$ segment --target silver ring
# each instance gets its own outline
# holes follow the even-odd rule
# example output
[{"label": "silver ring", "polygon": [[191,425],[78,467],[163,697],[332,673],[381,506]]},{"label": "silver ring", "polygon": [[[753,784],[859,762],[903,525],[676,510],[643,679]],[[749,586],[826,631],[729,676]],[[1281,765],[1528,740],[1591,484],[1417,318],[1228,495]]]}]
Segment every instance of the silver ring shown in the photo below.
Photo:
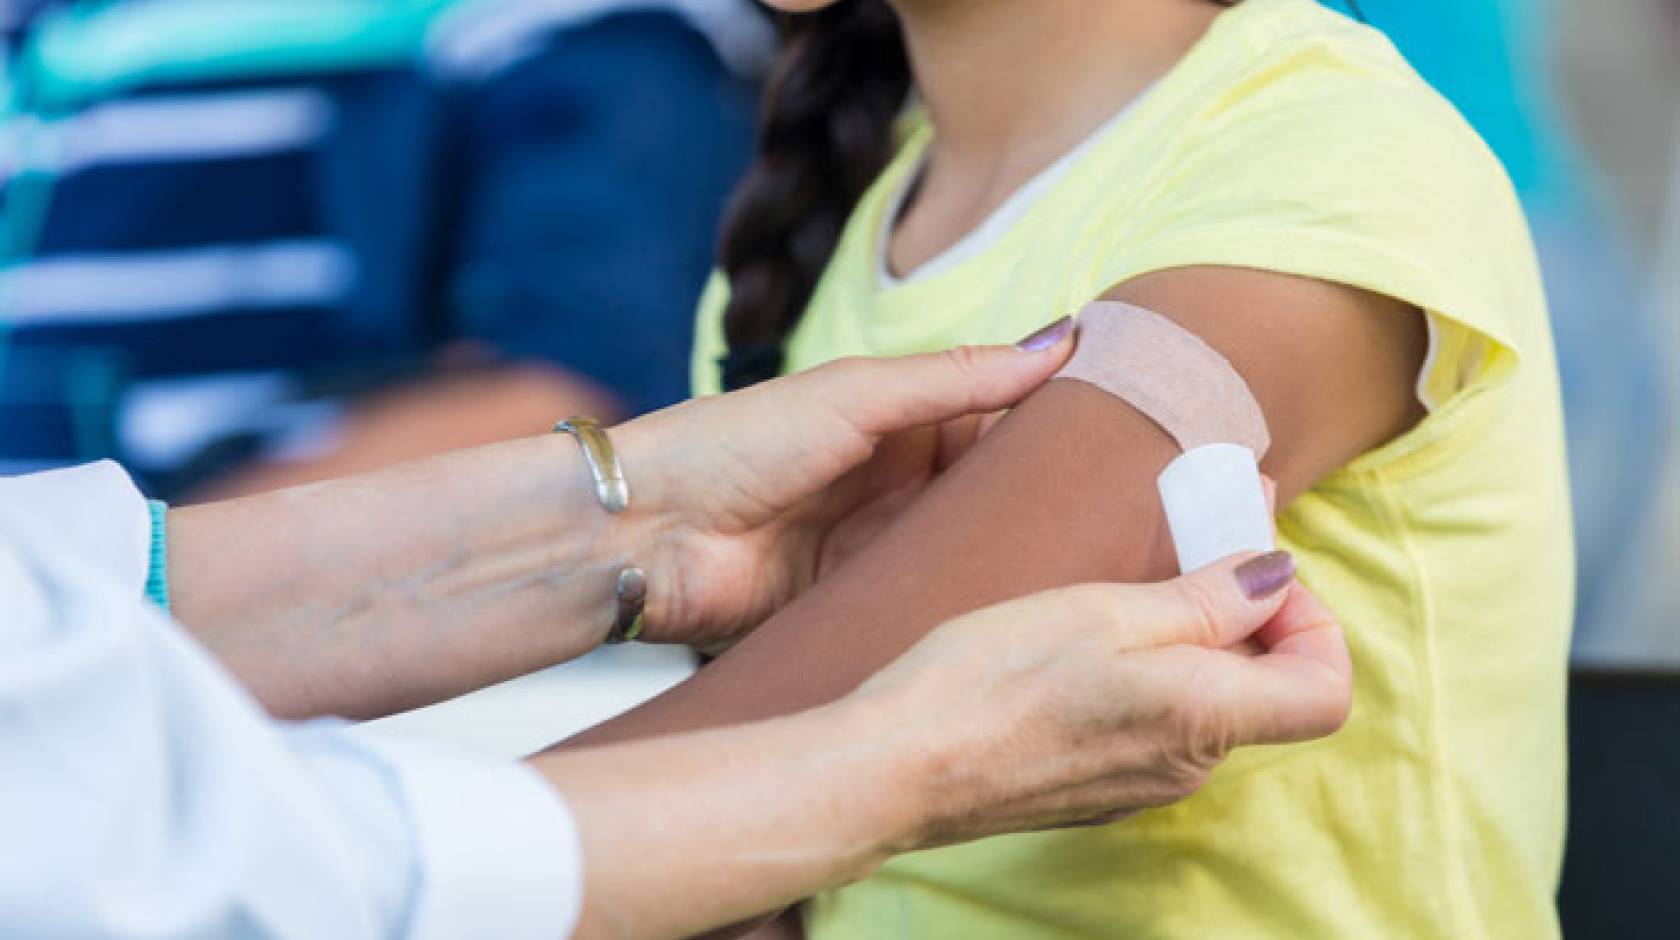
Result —
[{"label": "silver ring", "polygon": [[619,570],[615,583],[616,614],[614,623],[606,638],[606,643],[614,645],[636,640],[642,631],[645,619],[644,614],[647,589],[647,579],[644,570],[635,566],[625,566]]}]

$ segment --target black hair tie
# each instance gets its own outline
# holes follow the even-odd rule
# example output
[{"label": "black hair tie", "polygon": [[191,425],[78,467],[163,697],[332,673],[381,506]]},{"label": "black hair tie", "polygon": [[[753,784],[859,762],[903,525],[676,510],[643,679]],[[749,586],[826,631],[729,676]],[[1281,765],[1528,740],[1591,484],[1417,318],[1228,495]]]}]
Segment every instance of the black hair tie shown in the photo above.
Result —
[{"label": "black hair tie", "polygon": [[717,360],[722,372],[722,386],[725,391],[735,391],[777,377],[782,372],[784,352],[781,346],[776,344],[755,344],[731,349]]}]

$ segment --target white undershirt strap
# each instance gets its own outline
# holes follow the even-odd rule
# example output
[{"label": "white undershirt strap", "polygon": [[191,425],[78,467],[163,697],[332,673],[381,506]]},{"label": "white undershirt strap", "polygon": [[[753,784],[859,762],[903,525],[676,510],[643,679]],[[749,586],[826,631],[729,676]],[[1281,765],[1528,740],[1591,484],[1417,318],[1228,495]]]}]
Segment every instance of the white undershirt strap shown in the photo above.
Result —
[{"label": "white undershirt strap", "polygon": [[893,274],[889,261],[891,236],[907,202],[916,189],[925,169],[926,154],[888,201],[876,239],[877,280],[879,288],[886,289],[928,278],[950,269],[979,254],[1000,240],[1039,199],[1056,185],[1102,137],[1125,119],[1147,93],[1147,89],[1096,129],[1077,145],[1023,184],[987,216],[985,220],[944,251],[903,275]]}]

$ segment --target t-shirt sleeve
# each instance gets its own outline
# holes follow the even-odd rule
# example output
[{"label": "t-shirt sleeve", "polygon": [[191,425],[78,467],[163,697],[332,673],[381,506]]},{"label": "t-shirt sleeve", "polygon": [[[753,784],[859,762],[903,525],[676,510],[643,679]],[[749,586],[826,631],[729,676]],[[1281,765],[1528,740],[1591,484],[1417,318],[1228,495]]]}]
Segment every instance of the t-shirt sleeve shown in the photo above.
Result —
[{"label": "t-shirt sleeve", "polygon": [[1339,76],[1335,68],[1296,67],[1277,79],[1256,78],[1259,87],[1239,87],[1201,114],[1171,159],[1163,160],[1139,210],[1114,227],[1124,241],[1107,252],[1103,279],[1109,287],[1154,271],[1204,264],[1274,271],[1352,286],[1401,300],[1427,313],[1431,351],[1418,382],[1419,398],[1433,410],[1476,385],[1500,382],[1516,366],[1523,345],[1518,313],[1526,308],[1543,309],[1531,245],[1515,194],[1498,161],[1448,104],[1419,87],[1357,72]]}]

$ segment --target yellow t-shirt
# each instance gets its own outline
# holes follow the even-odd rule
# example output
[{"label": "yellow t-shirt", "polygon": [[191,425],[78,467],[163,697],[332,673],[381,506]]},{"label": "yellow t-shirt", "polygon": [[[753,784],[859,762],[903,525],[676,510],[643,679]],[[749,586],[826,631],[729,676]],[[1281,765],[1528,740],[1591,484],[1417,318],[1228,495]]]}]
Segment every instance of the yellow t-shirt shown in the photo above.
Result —
[{"label": "yellow t-shirt", "polygon": [[[1427,88],[1381,35],[1306,0],[1248,0],[1220,16],[1204,39],[1120,120],[1105,128],[995,242],[930,276],[885,287],[877,272],[883,214],[919,163],[932,131],[915,125],[900,154],[858,206],[788,350],[791,370],[850,354],[899,354],[970,342],[1008,342],[1146,272],[1193,265],[1243,266],[1344,283],[1405,300],[1428,313],[1433,343],[1418,389],[1432,413],[1414,430],[1341,468],[1287,508],[1279,520],[1281,543],[1298,557],[1301,577],[1346,624],[1357,672],[1354,714],[1342,732],[1320,743],[1240,750],[1193,799],[1104,828],[1006,837],[898,858],[866,881],[817,898],[807,916],[814,939],[845,938],[1288,937],[1543,938],[1557,935],[1553,904],[1564,822],[1564,696],[1573,568],[1560,409],[1544,297],[1518,201],[1495,158],[1447,103]],[[703,302],[695,367],[698,392],[716,391],[724,285],[715,279]]]}]

